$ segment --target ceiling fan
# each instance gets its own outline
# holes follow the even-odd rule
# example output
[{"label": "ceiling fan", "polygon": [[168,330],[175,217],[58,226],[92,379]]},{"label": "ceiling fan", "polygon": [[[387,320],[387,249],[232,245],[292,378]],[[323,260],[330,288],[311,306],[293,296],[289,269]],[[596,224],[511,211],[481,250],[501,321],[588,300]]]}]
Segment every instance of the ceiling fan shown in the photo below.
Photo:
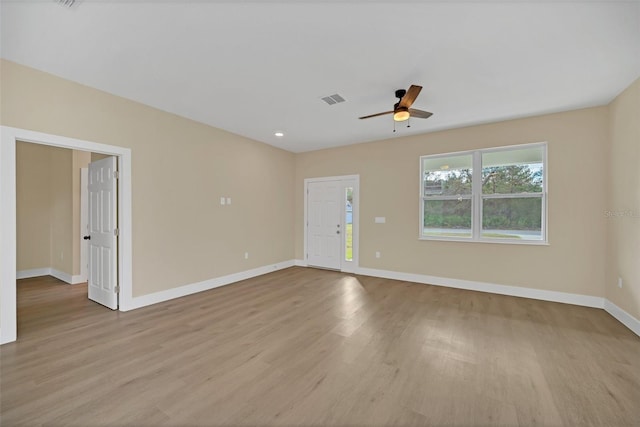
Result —
[{"label": "ceiling fan", "polygon": [[395,90],[395,96],[400,99],[394,106],[393,110],[360,117],[358,119],[366,119],[389,114],[393,114],[393,120],[399,122],[407,120],[411,117],[426,119],[433,115],[433,113],[417,109],[410,108],[416,99],[422,89],[422,86],[415,85],[411,85],[408,90],[401,89]]}]

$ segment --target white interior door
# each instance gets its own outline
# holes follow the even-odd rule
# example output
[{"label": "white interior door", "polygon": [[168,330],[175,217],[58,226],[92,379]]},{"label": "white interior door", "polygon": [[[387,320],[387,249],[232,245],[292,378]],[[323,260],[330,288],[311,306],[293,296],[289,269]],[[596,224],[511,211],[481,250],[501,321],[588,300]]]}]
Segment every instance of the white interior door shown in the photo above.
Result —
[{"label": "white interior door", "polygon": [[89,164],[88,190],[89,202],[89,211],[88,234],[85,238],[89,241],[88,290],[88,298],[112,309],[117,309],[118,305],[117,266],[117,194],[116,157],[109,157]]},{"label": "white interior door", "polygon": [[313,266],[332,269],[341,269],[343,223],[342,218],[342,183],[338,181],[322,181],[308,183],[307,208],[308,219],[307,230],[307,264]]}]

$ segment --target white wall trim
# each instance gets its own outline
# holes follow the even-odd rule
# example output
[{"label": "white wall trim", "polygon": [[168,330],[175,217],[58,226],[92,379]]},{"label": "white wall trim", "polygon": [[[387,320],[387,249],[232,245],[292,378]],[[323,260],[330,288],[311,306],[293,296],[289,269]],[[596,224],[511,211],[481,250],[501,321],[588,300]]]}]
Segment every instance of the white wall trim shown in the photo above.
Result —
[{"label": "white wall trim", "polygon": [[[118,249],[120,300],[123,305],[130,304],[133,292],[132,287],[132,223],[131,150],[126,148],[5,126],[0,126],[0,203],[2,207],[0,211],[0,323],[1,327],[0,345],[17,339],[16,280],[16,142],[20,141],[93,152],[117,156],[120,174],[118,198],[119,220],[119,245]],[[71,283],[75,278],[71,277]]]},{"label": "white wall trim", "polygon": [[51,268],[50,271],[50,275],[66,283],[71,284],[72,282],[72,276],[69,274],[65,272]]},{"label": "white wall trim", "polygon": [[489,283],[416,274],[366,268],[358,268],[357,274],[433,285],[505,295],[549,301],[596,308],[604,308],[604,298],[600,297],[521,287],[495,284]]},{"label": "white wall trim", "polygon": [[87,278],[81,275],[74,275],[72,276],[71,277],[71,282],[68,282],[73,285],[87,282]]},{"label": "white wall trim", "polygon": [[619,307],[609,300],[605,298],[604,305],[604,310],[628,328],[637,335],[640,336],[640,321]]},{"label": "white wall trim", "polygon": [[365,268],[358,268],[357,274],[433,285],[505,295],[583,306],[603,309],[640,337],[640,321],[607,299],[601,297],[521,287],[503,285],[433,276]]},{"label": "white wall trim", "polygon": [[[603,309],[640,337],[640,321],[610,301],[604,298],[568,293],[510,286],[416,274],[366,268],[359,268],[356,274],[440,286],[542,300]],[[128,311],[223,286],[294,266],[307,267],[305,260],[295,259],[253,269],[146,295],[132,298],[128,305],[120,304],[120,311]],[[36,277],[50,274],[62,280],[53,274],[54,272],[69,275],[50,268],[41,268],[21,271],[17,273],[18,278]],[[81,276],[70,276],[73,280]]]},{"label": "white wall trim", "polygon": [[84,281],[81,275],[71,275],[65,272],[60,271],[52,268],[50,274],[52,276],[60,280],[73,285],[81,283],[86,282],[86,278]]},{"label": "white wall trim", "polygon": [[51,275],[51,268],[47,267],[48,268],[38,268],[25,270],[17,271],[16,276],[16,280],[23,279]]},{"label": "white wall trim", "polygon": [[22,279],[45,276],[52,276],[60,280],[73,285],[86,282],[86,278],[83,279],[82,275],[71,275],[65,272],[60,271],[52,268],[46,267],[48,268],[41,268],[18,271],[16,274],[16,279]]},{"label": "white wall trim", "polygon": [[210,290],[215,288],[262,275],[294,266],[295,260],[289,260],[278,263],[264,266],[236,273],[178,287],[133,298],[126,304],[120,303],[120,311],[127,311],[155,304],[200,292]]}]

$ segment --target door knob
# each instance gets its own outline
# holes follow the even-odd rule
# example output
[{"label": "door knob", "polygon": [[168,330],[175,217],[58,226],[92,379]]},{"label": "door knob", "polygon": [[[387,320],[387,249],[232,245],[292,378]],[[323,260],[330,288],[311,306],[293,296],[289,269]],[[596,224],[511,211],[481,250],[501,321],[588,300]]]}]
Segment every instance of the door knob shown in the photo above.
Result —
[{"label": "door knob", "polygon": [[91,238],[90,234],[89,236],[83,236],[83,239],[86,240],[90,240]]}]

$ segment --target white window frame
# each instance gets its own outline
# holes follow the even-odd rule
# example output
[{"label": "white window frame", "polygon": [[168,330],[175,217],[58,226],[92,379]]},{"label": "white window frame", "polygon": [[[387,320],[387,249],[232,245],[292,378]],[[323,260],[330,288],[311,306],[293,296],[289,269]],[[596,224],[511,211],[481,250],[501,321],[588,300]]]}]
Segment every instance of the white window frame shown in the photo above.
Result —
[{"label": "white window frame", "polygon": [[[419,160],[420,179],[419,210],[419,240],[434,241],[447,241],[470,242],[528,245],[548,245],[548,176],[547,142],[533,143],[505,146],[421,156]],[[460,197],[455,195],[438,197],[424,197],[424,160],[442,157],[458,156],[461,155],[472,155],[472,176],[473,176],[471,197],[472,205],[471,237],[431,236],[424,235],[424,206],[425,200],[443,200],[447,199],[456,200]],[[513,151],[537,147],[542,148],[543,166],[543,174],[542,193],[487,194],[483,196],[482,189],[482,155],[491,152]],[[541,212],[541,228],[542,240],[524,240],[489,238],[482,238],[482,210],[483,200],[493,198],[499,199],[514,198],[540,198],[542,203]],[[461,196],[466,200],[469,196]]]}]

